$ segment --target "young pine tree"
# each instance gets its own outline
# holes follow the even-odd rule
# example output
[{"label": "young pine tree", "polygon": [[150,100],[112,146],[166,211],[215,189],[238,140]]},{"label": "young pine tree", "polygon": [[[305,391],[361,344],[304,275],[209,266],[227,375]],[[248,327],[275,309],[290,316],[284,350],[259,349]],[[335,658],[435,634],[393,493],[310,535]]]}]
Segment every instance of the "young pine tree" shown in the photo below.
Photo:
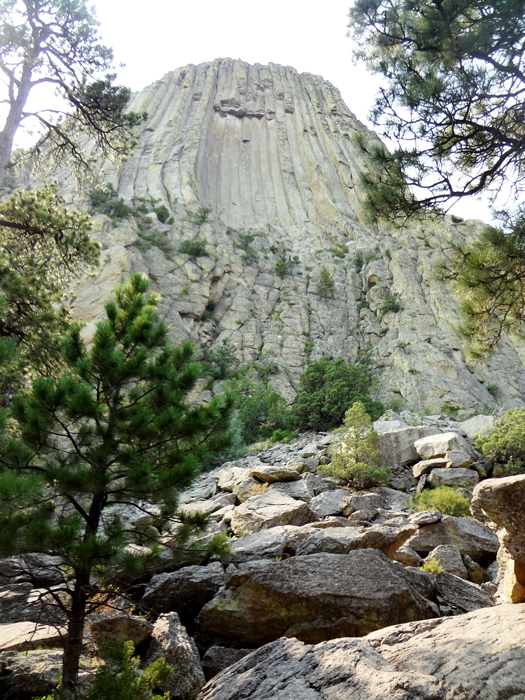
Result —
[{"label": "young pine tree", "polygon": [[[106,320],[98,324],[90,351],[85,348],[77,327],[70,331],[64,342],[65,372],[58,378],[37,378],[28,395],[14,397],[11,417],[6,409],[0,413],[0,556],[42,553],[58,557],[67,587],[62,595],[52,595],[67,619],[63,666],[62,689],[67,698],[75,698],[85,615],[96,608],[95,593],[116,575],[137,574],[145,560],[159,555],[161,534],[172,533],[172,548],[186,544],[191,534],[206,527],[206,516],[187,517],[177,512],[177,494],[193,482],[202,460],[211,452],[228,447],[232,399],[228,396],[192,408],[185,399],[199,377],[200,366],[191,362],[193,348],[187,343],[176,349],[169,345],[167,327],[157,319],[156,310],[160,295],[145,296],[150,282],[135,274],[126,285],[116,289],[115,301],[106,304]],[[147,552],[139,556],[124,549],[132,541],[132,533],[126,530],[115,506],[139,506],[142,499],[160,505],[159,521],[145,533]]]},{"label": "young pine tree", "polygon": [[321,271],[320,279],[317,285],[317,292],[320,297],[325,298],[333,298],[335,289],[335,285],[333,277],[325,266]]}]

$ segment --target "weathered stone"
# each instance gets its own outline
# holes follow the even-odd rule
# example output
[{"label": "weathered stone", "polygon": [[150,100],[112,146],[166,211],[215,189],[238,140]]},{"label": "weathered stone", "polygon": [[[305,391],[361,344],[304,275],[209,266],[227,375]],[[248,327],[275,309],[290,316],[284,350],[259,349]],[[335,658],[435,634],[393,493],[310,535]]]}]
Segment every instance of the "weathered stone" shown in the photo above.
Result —
[{"label": "weathered stone", "polygon": [[[9,651],[0,653],[0,697],[11,700],[31,698],[38,698],[49,695],[56,688],[57,680],[61,675],[62,669],[62,650],[33,650],[22,652]],[[97,664],[90,658],[82,656],[80,660],[79,687],[81,694],[88,688]]]},{"label": "weathered stone", "polygon": [[384,432],[379,435],[379,440],[380,462],[381,466],[392,466],[402,464],[412,464],[419,460],[419,455],[414,446],[414,443],[424,437],[433,434],[436,430],[423,427],[405,427],[407,428],[395,429],[388,432]]},{"label": "weathered stone", "polygon": [[436,574],[436,590],[439,597],[446,603],[458,609],[462,612],[470,612],[485,607],[490,607],[494,605],[492,598],[488,595],[477,585],[456,576],[450,573],[444,571]]},{"label": "weathered stone", "polygon": [[496,555],[499,545],[497,537],[485,526],[473,519],[443,515],[441,521],[425,525],[421,525],[415,535],[405,544],[419,553],[427,553],[441,544],[455,544],[463,555],[467,554],[475,560],[493,559]]},{"label": "weathered stone", "polygon": [[383,503],[379,495],[373,493],[369,493],[364,495],[356,495],[352,494],[344,496],[341,501],[341,509],[344,515],[349,516],[359,510],[364,519],[371,519],[378,513],[378,509],[382,507]]},{"label": "weathered stone", "polygon": [[441,512],[437,511],[422,511],[413,514],[409,516],[409,522],[413,525],[421,526],[428,525],[434,523],[440,522],[442,518]]},{"label": "weathered stone", "polygon": [[432,550],[427,556],[425,562],[433,559],[437,560],[441,567],[447,572],[453,574],[458,577],[464,579],[468,579],[468,573],[463,560],[461,553],[457,547],[449,544],[450,545],[440,545]]},{"label": "weathered stone", "polygon": [[454,451],[458,451],[470,453],[471,449],[467,441],[458,434],[453,432],[449,432],[441,434],[436,434],[421,438],[415,441],[414,446],[418,454],[425,460],[443,457],[449,452]]},{"label": "weathered stone", "polygon": [[262,483],[257,479],[251,476],[232,486],[232,491],[240,502],[243,503],[254,496],[265,493],[269,485],[268,483]]},{"label": "weathered stone", "polygon": [[262,495],[254,496],[236,508],[232,515],[231,526],[234,533],[239,536],[248,535],[263,529],[267,529],[279,525],[301,525],[318,520],[318,516],[309,508],[307,504],[275,491],[269,491]]},{"label": "weathered stone", "polygon": [[406,546],[402,546],[392,554],[392,559],[395,561],[404,564],[405,566],[416,567],[420,566],[423,560],[415,551]]},{"label": "weathered stone", "polygon": [[16,557],[12,557],[0,560],[0,580],[5,576],[5,585],[17,581],[28,581],[37,587],[40,586],[50,586],[63,584],[64,579],[62,569],[62,562],[61,558],[37,553],[27,553]]},{"label": "weathered stone", "polygon": [[229,467],[225,465],[217,474],[218,479],[217,483],[218,487],[224,491],[232,492],[234,487],[249,477],[249,468],[233,467]]},{"label": "weathered stone", "polygon": [[177,612],[183,624],[188,626],[207,602],[211,600],[225,582],[225,574],[221,564],[216,562],[206,566],[187,566],[175,572],[155,575],[147,586],[140,602],[143,609],[157,613]]},{"label": "weathered stone", "polygon": [[293,636],[316,643],[325,639],[341,636],[360,636],[371,630],[409,618],[429,618],[437,615],[434,606],[419,595],[398,575],[386,556],[377,550],[367,549],[340,555],[326,553],[295,557],[279,562],[254,562],[244,565],[227,580],[226,588],[204,607],[198,618],[201,638],[217,643],[241,647],[262,645],[281,636]]},{"label": "weathered stone", "polygon": [[424,460],[420,461],[412,467],[413,476],[418,479],[425,474],[429,474],[433,469],[438,468],[442,468],[447,466],[447,458],[443,457],[433,458],[435,459]]},{"label": "weathered stone", "polygon": [[0,587],[0,620],[2,624],[26,621],[45,623],[59,622],[60,618],[60,613],[53,604],[53,600],[46,589],[34,589],[30,582],[20,582]]},{"label": "weathered stone", "polygon": [[167,664],[173,666],[174,670],[170,678],[162,690],[169,691],[172,698],[185,698],[197,693],[204,684],[205,680],[198,651],[194,641],[187,633],[182,625],[176,612],[160,615],[154,626],[152,637],[143,665],[145,667],[161,658],[166,660]]},{"label": "weathered stone", "polygon": [[217,646],[213,646],[208,649],[202,660],[202,666],[205,677],[207,681],[214,677],[252,652],[252,649],[237,649]]},{"label": "weathered stone", "polygon": [[311,509],[321,518],[332,515],[339,515],[342,513],[341,500],[345,497],[349,495],[348,491],[343,489],[335,490],[324,492],[313,498],[309,504]]},{"label": "weathered stone", "polygon": [[379,507],[396,511],[401,511],[406,507],[407,495],[404,493],[394,489],[386,487],[380,487],[375,489],[375,494],[380,498],[382,503]]},{"label": "weathered stone", "polygon": [[92,614],[87,617],[92,636],[97,645],[101,646],[105,644],[130,640],[137,646],[146,640],[152,635],[153,625],[145,619],[137,616],[121,614],[110,617],[97,614]]},{"label": "weathered stone", "polygon": [[447,468],[445,469],[434,469],[429,475],[428,480],[432,487],[435,488],[442,486],[463,487],[471,487],[472,488],[479,483],[479,476],[477,472],[473,470],[461,468]]},{"label": "weathered stone", "polygon": [[237,562],[253,561],[260,559],[269,559],[280,558],[285,554],[295,554],[299,545],[316,531],[308,526],[278,526],[267,530],[263,530],[240,538],[232,543],[232,551]]},{"label": "weathered stone", "polygon": [[411,566],[404,566],[398,562],[394,562],[396,572],[413,588],[422,596],[428,600],[434,602],[436,601],[436,597],[435,576],[421,569]]},{"label": "weathered stone", "polygon": [[278,483],[270,484],[268,491],[282,494],[294,499],[308,503],[310,502],[315,495],[315,491],[314,486],[307,477],[315,478],[310,474],[306,474],[297,481],[292,481],[285,483]]},{"label": "weathered stone", "polygon": [[367,528],[363,531],[356,528],[330,528],[321,530],[309,536],[297,549],[297,556],[309,555],[321,552],[326,552],[340,554],[345,554],[353,550],[370,548],[382,550],[389,557],[407,541],[415,531],[414,527],[408,526],[397,528],[391,528],[383,526]]},{"label": "weathered stone", "polygon": [[478,585],[485,583],[490,581],[490,577],[488,573],[476,562],[472,558],[465,554],[463,557],[464,564],[467,570],[469,580]]},{"label": "weathered stone", "polygon": [[509,602],[514,603],[520,603],[525,602],[525,562],[510,559],[506,564],[503,583],[503,587],[504,593]]},{"label": "weathered stone", "polygon": [[275,466],[261,465],[251,469],[250,476],[254,477],[260,481],[269,483],[295,481],[301,478],[298,470],[292,467],[284,466]]},{"label": "weathered stone", "polygon": [[494,427],[495,420],[493,416],[478,415],[458,424],[458,428],[464,432],[469,439],[473,440],[490,432]]},{"label": "weathered stone", "polygon": [[206,685],[197,700],[237,700],[244,697],[253,700],[373,700],[474,700],[501,700],[509,696],[517,700],[525,694],[525,606],[508,605],[477,610],[462,616],[406,623],[375,632],[362,639],[335,639],[313,646],[294,639],[281,639],[255,651]]},{"label": "weathered stone", "polygon": [[449,451],[446,456],[447,461],[445,466],[448,468],[463,468],[468,469],[471,464],[471,456],[465,452],[461,451]]},{"label": "weathered stone", "polygon": [[40,648],[49,648],[61,646],[62,642],[62,636],[65,630],[52,626],[43,625],[28,621],[7,624],[0,624],[0,651],[7,651],[11,650],[24,651]]}]

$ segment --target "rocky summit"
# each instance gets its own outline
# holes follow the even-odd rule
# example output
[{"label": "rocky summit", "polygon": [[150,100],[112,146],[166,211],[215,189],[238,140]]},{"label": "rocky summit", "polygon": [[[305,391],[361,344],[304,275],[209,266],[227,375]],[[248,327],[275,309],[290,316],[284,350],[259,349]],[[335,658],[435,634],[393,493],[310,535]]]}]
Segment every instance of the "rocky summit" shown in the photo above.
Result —
[{"label": "rocky summit", "polygon": [[[461,242],[478,232],[480,223],[447,216],[443,221],[405,227],[365,225],[361,203],[360,176],[368,167],[366,151],[378,138],[355,118],[333,85],[319,77],[277,65],[250,65],[238,60],[218,59],[213,62],[179,68],[132,97],[130,109],[148,114],[136,135],[137,143],[132,156],[124,162],[98,161],[101,182],[110,183],[126,203],[154,200],[170,214],[162,224],[152,210],[154,233],[145,238],[132,218],[115,225],[104,215],[93,219],[94,234],[103,245],[102,265],[97,274],[77,284],[72,305],[75,317],[89,323],[84,333],[88,340],[115,286],[137,270],[147,275],[163,298],[162,313],[172,329],[173,340],[191,339],[201,348],[217,347],[228,337],[244,361],[263,360],[280,368],[270,381],[278,392],[291,401],[306,363],[326,355],[356,361],[359,349],[372,348],[379,381],[379,398],[419,411],[437,413],[445,402],[469,411],[498,405],[487,386],[496,384],[499,407],[519,406],[525,397],[524,352],[508,337],[490,359],[473,365],[466,361],[456,332],[458,325],[457,303],[449,288],[437,278],[436,264],[450,253],[452,242]],[[88,199],[77,191],[72,171],[53,172],[69,201],[85,206]],[[334,278],[333,296],[324,299],[317,290],[323,266]],[[205,247],[197,257],[178,252],[183,241],[201,242]],[[88,141],[85,151],[96,159],[96,149]]]}]

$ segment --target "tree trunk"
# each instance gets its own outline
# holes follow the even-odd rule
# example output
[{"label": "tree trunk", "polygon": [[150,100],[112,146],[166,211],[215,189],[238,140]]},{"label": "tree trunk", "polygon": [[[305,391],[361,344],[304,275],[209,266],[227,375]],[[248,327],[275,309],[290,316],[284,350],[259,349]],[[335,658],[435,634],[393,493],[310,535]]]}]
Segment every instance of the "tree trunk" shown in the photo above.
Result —
[{"label": "tree trunk", "polygon": [[77,697],[79,664],[83,641],[83,632],[85,621],[88,589],[90,578],[90,572],[85,571],[77,575],[72,598],[72,604],[68,622],[67,636],[64,651],[62,671],[62,689],[67,700],[73,700]]},{"label": "tree trunk", "polygon": [[13,148],[14,138],[22,120],[24,110],[31,88],[31,69],[29,65],[25,63],[16,96],[10,100],[8,115],[3,129],[0,133],[0,188],[2,187],[11,158]]}]

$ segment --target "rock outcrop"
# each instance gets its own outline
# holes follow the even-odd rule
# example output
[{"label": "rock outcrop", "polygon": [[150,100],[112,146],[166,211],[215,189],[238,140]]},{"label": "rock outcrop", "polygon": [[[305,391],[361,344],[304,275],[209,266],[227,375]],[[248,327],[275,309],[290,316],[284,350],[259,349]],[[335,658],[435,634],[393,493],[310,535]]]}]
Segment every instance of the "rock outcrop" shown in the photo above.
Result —
[{"label": "rock outcrop", "polygon": [[449,700],[454,697],[463,700],[500,700],[504,698],[521,698],[525,693],[525,605],[509,605],[474,611],[466,615],[403,624],[373,633],[362,639],[346,639],[332,640],[313,646],[294,640],[280,640],[265,646],[242,659],[209,682],[198,696],[198,700],[237,700],[242,697],[252,700],[289,700],[330,700],[337,698],[348,700]]},{"label": "rock outcrop", "polygon": [[[180,67],[133,96],[129,108],[149,115],[138,131],[134,153],[126,162],[99,161],[100,180],[111,183],[126,203],[151,206],[149,229],[130,218],[114,226],[107,216],[95,216],[93,234],[103,244],[100,272],[74,287],[73,316],[88,323],[83,335],[89,339],[116,284],[135,272],[147,274],[164,299],[160,310],[172,330],[173,341],[191,338],[199,347],[216,347],[229,337],[242,361],[276,362],[280,371],[270,379],[273,386],[290,400],[308,360],[326,355],[356,361],[357,351],[373,345],[380,397],[436,414],[446,402],[467,412],[474,408],[521,405],[525,397],[524,351],[511,339],[505,341],[491,358],[472,366],[464,357],[457,333],[457,303],[448,287],[436,278],[437,262],[450,255],[453,242],[462,242],[479,232],[479,223],[448,217],[441,223],[430,221],[411,228],[373,227],[364,223],[360,175],[369,168],[367,150],[379,140],[354,117],[333,85],[319,77],[277,65],[249,65],[239,60],[219,59],[211,62]],[[88,198],[78,195],[72,173],[66,170],[49,174],[60,182],[69,201],[86,206]],[[324,299],[316,289],[324,266],[334,278],[334,297]],[[178,251],[183,240],[203,243],[206,254],[194,258]],[[153,210],[163,204],[171,216],[162,224]],[[388,310],[387,299],[399,298],[399,311]],[[497,402],[486,386],[498,384]],[[94,144],[86,143],[86,151],[95,156]],[[199,218],[199,206],[211,210]]]}]

